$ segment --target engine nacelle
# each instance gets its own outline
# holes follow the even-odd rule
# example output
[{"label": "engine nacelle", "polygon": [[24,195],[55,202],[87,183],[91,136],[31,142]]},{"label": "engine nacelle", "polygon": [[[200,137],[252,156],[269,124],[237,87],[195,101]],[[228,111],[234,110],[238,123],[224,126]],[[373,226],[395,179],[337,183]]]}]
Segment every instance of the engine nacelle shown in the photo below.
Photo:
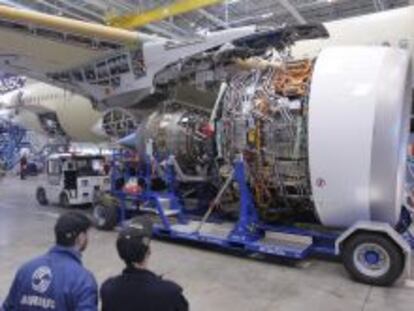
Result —
[{"label": "engine nacelle", "polygon": [[360,220],[370,220],[386,222],[393,226],[398,222],[403,202],[406,156],[406,148],[408,141],[411,95],[411,71],[408,51],[383,47],[336,47],[324,50],[313,63],[307,60],[286,62],[281,65],[239,73],[231,81],[223,100],[223,106],[218,128],[218,151],[230,164],[238,154],[243,154],[248,170],[248,178],[258,207],[265,210],[283,207],[294,208],[307,206],[313,209],[315,214],[324,225],[344,227],[349,226]]},{"label": "engine nacelle", "polygon": [[325,226],[344,227],[350,226],[359,221],[379,221],[388,223],[393,226],[398,222],[402,208],[405,176],[406,150],[408,140],[411,99],[411,66],[408,51],[383,47],[336,47],[324,50],[316,60],[262,60],[259,67],[255,62],[243,62],[249,70],[240,70],[229,80],[225,91],[220,91],[220,95],[211,115],[181,105],[167,104],[143,119],[137,131],[138,149],[152,154],[159,160],[174,155],[181,169],[188,175],[197,176],[214,175],[216,184],[220,177],[224,181],[234,160],[242,155],[247,168],[246,177],[262,219],[269,220],[311,211]]},{"label": "engine nacelle", "polygon": [[410,58],[407,51],[382,47],[337,47],[323,50],[316,61],[310,92],[309,107],[309,158],[313,200],[317,214],[323,224],[333,226],[349,226],[360,220],[371,220],[385,222],[393,226],[398,222],[403,202],[403,197],[410,114],[412,99]]}]

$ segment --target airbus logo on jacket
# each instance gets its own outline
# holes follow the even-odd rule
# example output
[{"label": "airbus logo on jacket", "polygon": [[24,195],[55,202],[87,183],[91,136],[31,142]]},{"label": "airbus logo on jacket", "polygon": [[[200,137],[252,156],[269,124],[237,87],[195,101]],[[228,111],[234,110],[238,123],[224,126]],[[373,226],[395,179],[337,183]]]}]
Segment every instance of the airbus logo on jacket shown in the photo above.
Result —
[{"label": "airbus logo on jacket", "polygon": [[74,310],[81,311],[96,311],[98,298],[97,293],[97,284],[92,274],[82,266],[81,257],[80,253],[72,249],[59,246],[55,246],[46,254],[29,262],[20,268],[16,275],[8,296],[3,306],[4,311],[18,310],[23,311],[53,310],[64,311]]}]

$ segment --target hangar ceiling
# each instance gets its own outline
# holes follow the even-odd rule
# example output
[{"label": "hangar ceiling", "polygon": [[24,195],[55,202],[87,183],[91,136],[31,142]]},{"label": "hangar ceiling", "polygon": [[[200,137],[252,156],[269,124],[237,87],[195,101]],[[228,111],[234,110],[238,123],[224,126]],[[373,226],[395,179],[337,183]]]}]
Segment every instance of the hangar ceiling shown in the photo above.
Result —
[{"label": "hangar ceiling", "polygon": [[[301,22],[321,22],[369,13],[414,4],[414,0],[361,0],[357,1],[351,0],[262,0],[258,1],[244,0],[226,0],[221,4],[202,9],[147,25],[141,31],[153,33],[172,38],[178,38],[195,36],[199,33],[225,28],[251,24],[266,25],[276,25],[291,24]],[[114,16],[134,12],[141,12],[172,3],[173,0],[51,0],[0,0],[0,4],[3,4],[32,9],[53,14],[62,15],[79,19],[105,23],[108,16]]]}]

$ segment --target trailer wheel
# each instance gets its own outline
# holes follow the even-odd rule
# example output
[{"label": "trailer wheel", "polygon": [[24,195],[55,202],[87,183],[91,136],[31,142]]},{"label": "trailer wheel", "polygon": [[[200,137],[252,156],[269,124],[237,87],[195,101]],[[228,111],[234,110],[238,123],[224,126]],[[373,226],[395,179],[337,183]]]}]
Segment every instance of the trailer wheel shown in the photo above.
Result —
[{"label": "trailer wheel", "polygon": [[69,208],[70,208],[70,204],[68,195],[64,192],[60,194],[59,201],[60,206],[66,209]]},{"label": "trailer wheel", "polygon": [[36,191],[36,198],[38,203],[43,206],[48,205],[48,202],[45,189],[41,187],[38,187]]},{"label": "trailer wheel", "polygon": [[107,231],[111,230],[117,225],[118,221],[118,215],[117,206],[115,205],[105,206],[101,204],[97,203],[99,204],[94,205],[93,214],[93,219],[94,217],[96,227],[101,230],[105,230]]},{"label": "trailer wheel", "polygon": [[403,271],[405,262],[403,254],[399,247],[387,237],[380,234],[372,233],[357,233],[347,241],[342,249],[342,256],[345,267],[352,277],[356,280],[363,283],[379,286],[387,286],[391,285],[399,278]]}]

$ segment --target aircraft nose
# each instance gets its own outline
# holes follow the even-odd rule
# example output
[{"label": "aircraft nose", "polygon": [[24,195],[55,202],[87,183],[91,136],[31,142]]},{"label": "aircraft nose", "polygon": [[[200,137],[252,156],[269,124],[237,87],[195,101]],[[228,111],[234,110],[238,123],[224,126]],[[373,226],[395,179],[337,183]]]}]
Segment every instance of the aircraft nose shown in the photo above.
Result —
[{"label": "aircraft nose", "polygon": [[92,133],[100,137],[107,138],[108,136],[103,127],[103,119],[101,118],[100,117],[99,121],[94,124],[91,129]]}]

